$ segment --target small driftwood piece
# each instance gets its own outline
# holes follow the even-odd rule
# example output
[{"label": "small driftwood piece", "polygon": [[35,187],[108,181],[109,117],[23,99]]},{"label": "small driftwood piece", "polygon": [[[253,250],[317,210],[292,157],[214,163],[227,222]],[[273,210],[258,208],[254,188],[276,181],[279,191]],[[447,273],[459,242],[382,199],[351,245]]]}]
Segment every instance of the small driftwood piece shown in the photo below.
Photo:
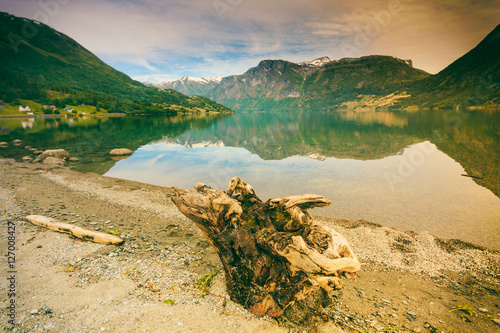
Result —
[{"label": "small driftwood piece", "polygon": [[91,230],[81,227],[76,226],[58,221],[52,218],[38,215],[30,215],[25,217],[28,221],[35,225],[44,227],[58,232],[67,233],[79,238],[90,241],[102,244],[111,245],[119,245],[124,242],[123,238],[118,236],[96,231]]},{"label": "small driftwood piece", "polygon": [[[288,307],[314,293],[327,294],[343,287],[341,276],[353,280],[361,266],[345,238],[330,228],[316,224],[308,211],[310,208],[327,206],[332,202],[323,196],[306,194],[262,201],[255,193],[252,186],[235,177],[231,180],[226,192],[200,183],[195,185],[195,190],[173,190],[172,199],[176,206],[202,230],[217,250],[225,271],[227,289],[232,300],[244,306],[254,314],[275,317],[281,316]],[[319,303],[316,310],[321,310]]]}]

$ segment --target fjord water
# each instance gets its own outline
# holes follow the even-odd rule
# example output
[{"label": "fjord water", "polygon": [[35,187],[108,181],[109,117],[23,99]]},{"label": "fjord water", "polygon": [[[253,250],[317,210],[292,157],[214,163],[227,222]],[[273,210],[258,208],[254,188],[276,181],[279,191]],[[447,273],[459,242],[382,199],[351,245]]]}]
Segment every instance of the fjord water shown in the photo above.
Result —
[{"label": "fjord water", "polygon": [[[401,230],[426,231],[441,237],[462,239],[500,250],[500,172],[500,134],[497,126],[500,122],[500,114],[491,112],[421,111],[415,113],[375,111],[363,112],[325,112],[239,113],[227,116],[213,115],[202,116],[99,118],[51,120],[37,120],[23,126],[1,125],[9,140],[21,136],[32,146],[43,148],[65,148],[82,160],[75,170],[96,172],[109,176],[165,186],[192,188],[197,181],[225,190],[231,176],[238,176],[253,186],[261,199],[308,193],[324,195],[334,202],[330,207],[313,210],[313,214],[349,219],[363,219]],[[125,147],[136,151],[128,158],[116,162],[108,157],[109,149]]]}]

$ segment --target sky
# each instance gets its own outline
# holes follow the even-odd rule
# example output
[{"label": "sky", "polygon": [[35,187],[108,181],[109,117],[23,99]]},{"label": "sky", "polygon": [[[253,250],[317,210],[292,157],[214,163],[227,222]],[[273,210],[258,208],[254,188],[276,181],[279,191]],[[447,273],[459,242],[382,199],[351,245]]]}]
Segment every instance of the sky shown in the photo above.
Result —
[{"label": "sky", "polygon": [[140,81],[158,82],[177,79],[183,76],[211,77],[241,74],[265,59],[280,59],[299,62],[326,56],[332,59],[370,55],[389,55],[404,59],[412,59],[414,67],[435,74],[474,47],[500,23],[500,0],[247,0],[0,0],[0,11],[40,21],[71,37],[111,66]]}]

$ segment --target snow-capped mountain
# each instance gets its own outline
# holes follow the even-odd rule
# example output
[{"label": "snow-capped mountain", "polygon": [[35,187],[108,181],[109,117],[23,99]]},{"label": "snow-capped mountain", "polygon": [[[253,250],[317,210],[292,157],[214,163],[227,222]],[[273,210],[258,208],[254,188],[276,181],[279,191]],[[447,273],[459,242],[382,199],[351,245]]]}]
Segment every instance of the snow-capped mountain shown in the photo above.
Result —
[{"label": "snow-capped mountain", "polygon": [[263,60],[255,67],[250,68],[243,74],[212,78],[202,78],[185,76],[178,80],[172,81],[167,81],[157,84],[148,84],[163,89],[173,89],[187,95],[201,95],[238,111],[288,110],[292,109],[311,110],[327,110],[343,103],[358,100],[360,95],[379,96],[387,96],[401,87],[401,82],[410,82],[422,79],[430,75],[426,72],[413,68],[411,60],[404,60],[389,56],[367,56],[359,58],[347,58],[333,60],[325,56],[313,60],[296,63],[284,60]]},{"label": "snow-capped mountain", "polygon": [[162,89],[173,89],[184,94],[193,96],[194,95],[198,95],[205,96],[208,91],[212,89],[220,83],[222,79],[222,77],[203,78],[199,77],[184,76],[177,80],[166,80],[160,83],[144,82],[145,85],[152,86]]},{"label": "snow-capped mountain", "polygon": [[301,110],[330,110],[344,103],[359,100],[361,95],[365,96],[386,96],[401,88],[404,84],[426,78],[430,74],[411,66],[411,61],[404,60],[389,56],[380,56],[376,55],[357,58],[345,58],[337,60],[332,60],[326,56],[310,61],[295,63],[284,60],[263,60],[256,67],[252,67],[243,74],[224,77],[221,82],[205,96],[236,111]]},{"label": "snow-capped mountain", "polygon": [[306,61],[298,63],[298,65],[305,65],[313,67],[320,67],[328,63],[334,61],[329,58],[330,57],[325,56],[313,60],[311,61]]}]

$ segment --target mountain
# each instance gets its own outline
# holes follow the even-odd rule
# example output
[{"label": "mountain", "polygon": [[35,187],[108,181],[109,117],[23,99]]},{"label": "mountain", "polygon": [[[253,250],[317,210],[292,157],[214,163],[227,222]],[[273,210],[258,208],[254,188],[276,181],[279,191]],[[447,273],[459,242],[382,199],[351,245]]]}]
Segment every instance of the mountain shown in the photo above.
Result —
[{"label": "mountain", "polygon": [[58,103],[53,99],[66,100],[67,104],[83,104],[96,106],[98,102],[106,109],[122,112],[162,112],[176,110],[191,111],[202,110],[226,112],[230,110],[206,98],[200,97],[188,97],[172,90],[161,91],[156,88],[146,86],[109,66],[73,39],[40,22],[14,16],[4,12],[0,12],[0,88],[0,99],[8,103],[18,98],[35,100],[46,103]]},{"label": "mountain", "polygon": [[308,62],[295,63],[283,60],[265,60],[241,75],[235,75],[223,78],[218,86],[211,90],[206,96],[236,110],[326,110],[350,101],[359,99],[359,95],[380,96],[385,96],[415,81],[430,76],[426,72],[412,67],[410,60],[403,60],[389,56],[368,56],[359,58],[346,58],[338,60],[330,60],[327,56]]},{"label": "mountain", "polygon": [[500,25],[499,25],[490,33],[473,49],[461,57],[437,74],[416,82],[411,86],[409,91],[413,95],[411,102],[426,106],[454,107],[458,105],[469,106],[488,104],[500,105]]},{"label": "mountain", "polygon": [[184,94],[192,96],[205,96],[211,90],[217,86],[221,81],[223,77],[204,78],[185,76],[177,80],[166,80],[160,83],[144,82],[145,85],[154,87],[162,89],[172,89]]},{"label": "mountain", "polygon": [[326,110],[338,107],[374,107],[395,105],[398,109],[410,106],[424,107],[489,106],[499,106],[500,99],[500,24],[490,33],[472,50],[435,75],[431,75],[421,70],[413,68],[411,60],[404,60],[388,56],[371,56],[333,60],[323,57],[310,61],[295,63],[283,60],[264,60],[243,74],[225,77],[218,83],[210,82],[214,87],[210,90],[207,84],[203,83],[203,89],[188,88],[187,82],[193,81],[186,77],[163,86],[190,94],[199,94],[237,110]]}]

